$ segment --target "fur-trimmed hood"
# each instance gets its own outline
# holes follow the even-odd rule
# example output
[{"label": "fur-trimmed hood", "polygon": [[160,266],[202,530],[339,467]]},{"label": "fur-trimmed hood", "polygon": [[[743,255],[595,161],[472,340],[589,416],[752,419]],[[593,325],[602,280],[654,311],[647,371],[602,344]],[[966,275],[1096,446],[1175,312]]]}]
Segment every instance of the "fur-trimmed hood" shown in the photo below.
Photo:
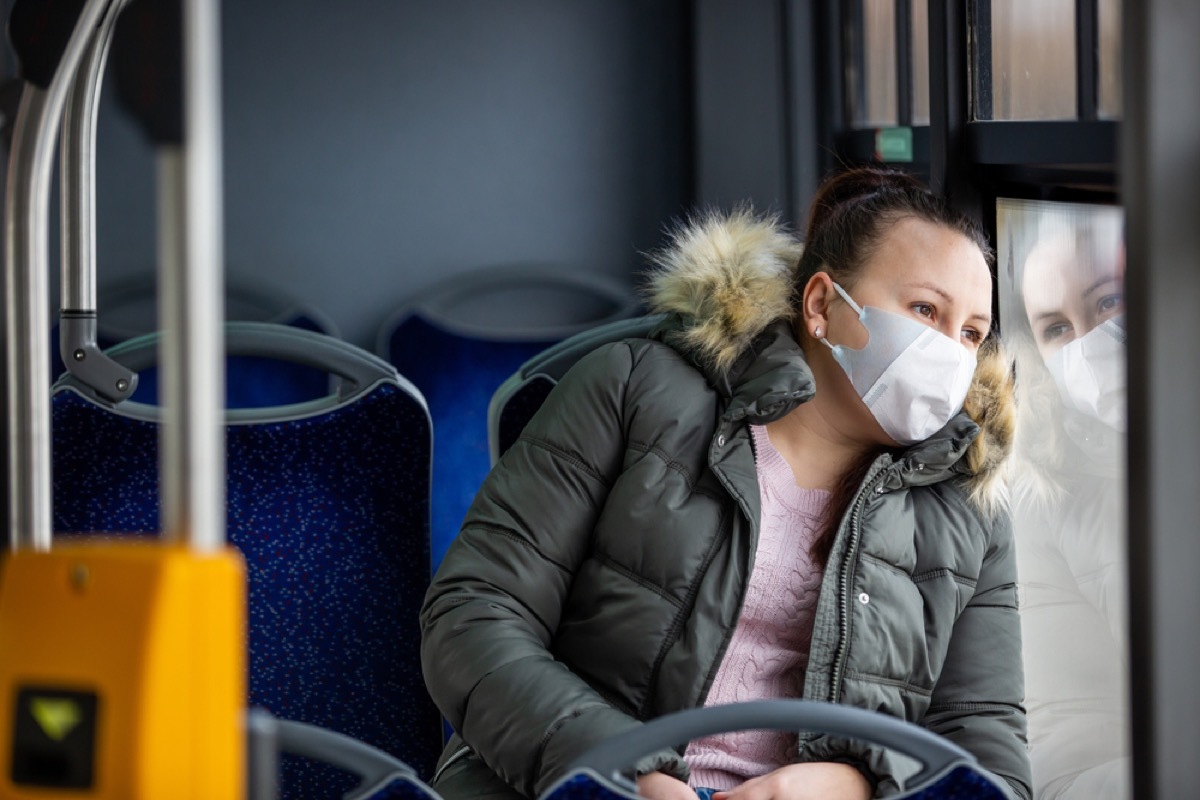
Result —
[{"label": "fur-trimmed hood", "polygon": [[712,212],[672,230],[670,246],[651,255],[653,270],[648,278],[651,310],[679,315],[682,319],[681,341],[706,367],[725,372],[759,334],[777,319],[792,319],[792,280],[803,246],[774,219],[759,217],[746,208],[725,216]]},{"label": "fur-trimmed hood", "polygon": [[[672,230],[670,246],[651,255],[652,270],[648,280],[648,303],[653,311],[667,314],[672,321],[663,338],[690,358],[718,385],[728,386],[731,396],[755,356],[754,342],[777,322],[794,320],[793,279],[803,246],[776,218],[760,216],[746,208],[724,215],[710,212]],[[1011,451],[1016,419],[1011,363],[996,340],[990,339],[980,351],[977,369],[961,414],[925,443],[916,444],[906,452],[920,451],[938,440],[947,448],[955,471],[967,474],[973,501],[990,513],[1007,499],[1002,467]],[[794,354],[810,381],[798,344]]]}]

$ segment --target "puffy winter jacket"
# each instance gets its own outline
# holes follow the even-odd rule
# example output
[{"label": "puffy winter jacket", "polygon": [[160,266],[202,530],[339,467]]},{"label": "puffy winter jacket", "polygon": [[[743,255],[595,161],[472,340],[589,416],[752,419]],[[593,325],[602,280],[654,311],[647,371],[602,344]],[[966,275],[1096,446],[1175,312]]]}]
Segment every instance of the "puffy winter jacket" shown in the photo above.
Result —
[{"label": "puffy winter jacket", "polygon": [[[473,756],[526,796],[537,795],[590,745],[662,714],[702,705],[740,612],[757,544],[760,504],[750,426],[776,420],[814,395],[813,379],[785,316],[797,246],[792,238],[764,221],[742,215],[710,220],[680,232],[655,281],[657,310],[671,312],[670,321],[651,338],[604,345],[574,366],[488,477],[428,592],[422,613],[424,670],[430,692]],[[962,745],[1009,785],[1014,797],[1029,797],[1013,544],[1008,517],[997,509],[995,478],[1013,431],[1006,368],[983,357],[965,411],[925,443],[877,457],[839,527],[820,590],[803,696],[881,711],[922,725]],[[818,734],[800,736],[796,761],[855,760],[877,777],[880,797],[899,790],[915,770],[912,762],[875,746]],[[678,751],[649,756],[638,768],[688,774]]]}]

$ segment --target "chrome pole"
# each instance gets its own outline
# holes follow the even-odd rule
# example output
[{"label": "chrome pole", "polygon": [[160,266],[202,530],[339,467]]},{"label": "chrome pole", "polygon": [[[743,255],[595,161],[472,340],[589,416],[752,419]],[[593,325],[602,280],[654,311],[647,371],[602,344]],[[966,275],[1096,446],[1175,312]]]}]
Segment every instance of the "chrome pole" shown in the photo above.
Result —
[{"label": "chrome pole", "polygon": [[62,308],[73,310],[96,310],[95,267],[95,134],[101,83],[116,16],[110,13],[92,40],[83,57],[67,98],[60,142],[60,167],[61,251],[63,259],[63,278],[60,295]]},{"label": "chrome pole", "polygon": [[219,15],[216,0],[183,0],[184,147],[165,146],[159,158],[160,236],[160,285],[159,306],[163,330],[161,364],[163,417],[162,434],[163,532],[167,541],[188,542],[195,550],[208,551],[224,546],[225,537],[224,347],[223,342],[223,249]]},{"label": "chrome pole", "polygon": [[52,532],[52,491],[50,454],[49,285],[49,200],[55,142],[67,91],[94,31],[112,0],[90,0],[84,6],[49,86],[25,85],[16,120],[6,187],[5,226],[5,275],[9,498],[9,537],[13,548],[49,549]]}]

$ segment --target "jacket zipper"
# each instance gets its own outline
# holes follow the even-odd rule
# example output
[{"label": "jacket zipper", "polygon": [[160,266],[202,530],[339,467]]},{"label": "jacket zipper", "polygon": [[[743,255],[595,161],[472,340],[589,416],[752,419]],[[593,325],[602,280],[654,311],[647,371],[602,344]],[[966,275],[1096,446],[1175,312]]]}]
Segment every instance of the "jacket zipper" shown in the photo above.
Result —
[{"label": "jacket zipper", "polygon": [[849,647],[849,617],[851,581],[851,571],[856,561],[856,556],[861,534],[861,516],[872,493],[886,471],[882,470],[866,482],[857,499],[849,521],[850,527],[850,537],[839,577],[840,604],[839,609],[839,639],[830,686],[829,702],[836,703],[839,695]]},{"label": "jacket zipper", "polygon": [[[749,575],[753,572],[759,533],[760,520],[751,518],[745,513],[742,505],[737,499],[738,495],[734,492],[726,475],[720,470],[712,467],[710,461],[710,467],[728,494],[732,498],[737,509],[733,514],[740,514],[748,520],[751,532],[751,547],[747,564],[747,578],[742,582],[733,626],[726,631],[716,657],[707,674],[698,699],[699,706],[704,703],[730,643],[744,604],[749,582]],[[705,563],[706,568],[716,552],[715,546],[709,553]],[[733,522],[731,517],[726,528],[727,536],[731,533]],[[753,436],[749,436],[751,451],[755,452]],[[721,429],[720,421],[716,429]],[[694,588],[698,591],[698,583]]]},{"label": "jacket zipper", "polygon": [[[724,659],[725,654],[731,641],[733,633],[740,616],[749,582],[748,579],[743,582],[737,608],[734,627],[728,629],[724,635],[723,640],[716,657],[707,674],[698,699],[700,706],[704,703],[715,679],[715,675]],[[751,553],[748,564],[748,573],[753,570],[754,553]]]},{"label": "jacket zipper", "polygon": [[470,746],[464,745],[450,756],[435,773],[430,780],[430,784],[435,783],[445,770],[471,752]]}]

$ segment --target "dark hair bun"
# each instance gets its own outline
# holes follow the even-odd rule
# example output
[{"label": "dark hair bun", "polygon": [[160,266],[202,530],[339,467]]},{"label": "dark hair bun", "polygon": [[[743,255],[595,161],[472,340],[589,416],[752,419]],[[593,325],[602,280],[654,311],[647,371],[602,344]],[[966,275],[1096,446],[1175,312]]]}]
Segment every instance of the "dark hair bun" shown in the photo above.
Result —
[{"label": "dark hair bun", "polygon": [[842,171],[831,176],[822,184],[812,202],[806,229],[806,241],[813,240],[818,229],[823,226],[830,216],[847,207],[854,206],[868,199],[889,191],[912,192],[927,191],[923,184],[913,176],[900,170],[879,166],[864,166]]}]

